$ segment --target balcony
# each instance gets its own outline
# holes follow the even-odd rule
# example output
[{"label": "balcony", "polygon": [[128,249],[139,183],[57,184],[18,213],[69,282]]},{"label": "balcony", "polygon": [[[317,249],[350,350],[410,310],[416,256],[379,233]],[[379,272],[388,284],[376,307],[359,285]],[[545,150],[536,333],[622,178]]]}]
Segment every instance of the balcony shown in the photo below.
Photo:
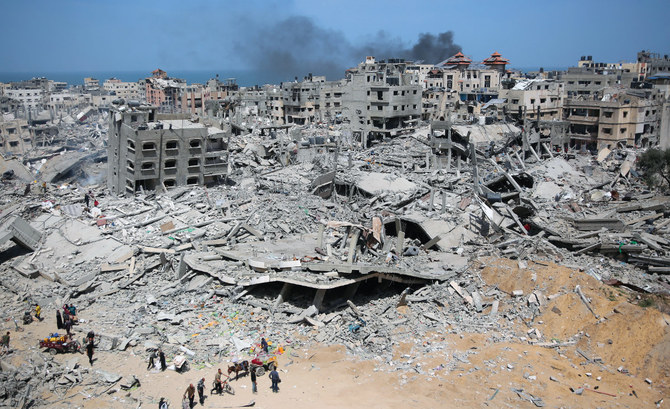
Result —
[{"label": "balcony", "polygon": [[587,116],[575,115],[571,115],[566,119],[570,122],[575,123],[594,124],[598,123],[600,117],[596,116]]}]

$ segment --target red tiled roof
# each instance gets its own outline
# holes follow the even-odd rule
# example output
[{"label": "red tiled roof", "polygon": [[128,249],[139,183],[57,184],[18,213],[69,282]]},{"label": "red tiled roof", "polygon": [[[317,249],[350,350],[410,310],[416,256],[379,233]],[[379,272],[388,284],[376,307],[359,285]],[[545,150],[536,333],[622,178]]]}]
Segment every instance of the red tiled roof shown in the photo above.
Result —
[{"label": "red tiled roof", "polygon": [[445,65],[469,65],[472,61],[472,60],[466,57],[461,53],[463,52],[459,52],[453,56],[446,61]]},{"label": "red tiled roof", "polygon": [[485,59],[482,63],[486,65],[504,65],[509,64],[509,60],[501,57],[501,54],[497,52],[494,52],[489,58]]}]

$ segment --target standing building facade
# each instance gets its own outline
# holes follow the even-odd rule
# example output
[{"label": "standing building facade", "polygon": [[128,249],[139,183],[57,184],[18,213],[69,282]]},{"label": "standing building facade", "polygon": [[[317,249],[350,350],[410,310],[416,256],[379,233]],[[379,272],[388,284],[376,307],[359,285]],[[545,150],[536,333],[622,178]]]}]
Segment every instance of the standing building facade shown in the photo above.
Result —
[{"label": "standing building facade", "polygon": [[227,134],[220,129],[193,122],[178,115],[160,114],[157,107],[149,106],[114,105],[111,112],[108,134],[108,188],[115,194],[128,193],[132,194],[142,189],[152,190],[189,185],[207,185],[219,183],[227,172]]},{"label": "standing building facade", "polygon": [[395,135],[404,130],[413,129],[421,115],[421,103],[422,89],[416,73],[407,71],[408,63],[400,59],[393,59],[376,61],[374,57],[366,57],[366,60],[353,69],[346,71],[347,91],[342,97],[342,103],[345,108],[342,114],[349,120],[354,135],[358,136],[363,146],[367,146],[367,142],[372,139]]}]

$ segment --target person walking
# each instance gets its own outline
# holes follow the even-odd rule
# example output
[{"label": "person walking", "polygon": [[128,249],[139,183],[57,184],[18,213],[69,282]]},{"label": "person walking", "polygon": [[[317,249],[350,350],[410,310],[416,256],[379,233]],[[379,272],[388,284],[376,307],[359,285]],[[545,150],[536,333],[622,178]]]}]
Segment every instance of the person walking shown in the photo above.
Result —
[{"label": "person walking", "polygon": [[91,365],[92,367],[93,363],[94,345],[93,342],[89,342],[87,345],[86,350],[87,348],[87,357],[88,355],[90,365]]},{"label": "person walking", "polygon": [[149,363],[147,367],[147,370],[150,370],[155,367],[155,365],[156,351],[152,351],[149,356]]},{"label": "person walking", "polygon": [[184,398],[188,397],[189,403],[189,407],[193,409],[194,404],[195,390],[194,384],[190,384],[187,388],[184,394]]},{"label": "person walking", "polygon": [[165,355],[162,350],[163,349],[159,349],[159,358],[161,366],[161,371],[165,371],[167,367],[165,359]]},{"label": "person walking", "polygon": [[70,315],[69,307],[66,303],[63,307],[62,318],[63,316],[63,321],[64,323],[68,320]]},{"label": "person walking", "polygon": [[270,372],[269,377],[271,379],[272,383],[271,387],[273,392],[278,392],[279,390],[278,384],[282,381],[281,380],[277,371],[276,367]]},{"label": "person walking", "polygon": [[256,394],[257,392],[257,380],[256,373],[254,369],[253,368],[250,372],[251,381],[252,385],[252,393]]},{"label": "person walking", "polygon": [[9,353],[10,334],[9,330],[4,336],[3,334],[1,341],[0,340],[1,351],[0,355],[3,355]]},{"label": "person walking", "polygon": [[71,331],[72,323],[71,319],[68,317],[63,326],[66,331],[67,335],[69,336],[71,335]]},{"label": "person walking", "polygon": [[197,386],[197,390],[199,398],[199,402],[201,406],[204,406],[205,397],[204,393],[205,383],[205,378],[203,378],[198,382]]},{"label": "person walking", "polygon": [[89,206],[90,200],[90,195],[89,197],[90,192],[84,194],[84,200],[86,208],[90,207]]}]

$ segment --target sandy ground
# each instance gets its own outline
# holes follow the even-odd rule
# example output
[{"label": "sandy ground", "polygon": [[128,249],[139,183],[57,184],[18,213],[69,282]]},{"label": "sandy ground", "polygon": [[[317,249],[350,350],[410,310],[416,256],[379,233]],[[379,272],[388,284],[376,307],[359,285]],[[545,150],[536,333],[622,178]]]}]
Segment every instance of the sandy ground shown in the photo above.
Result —
[{"label": "sandy ground", "polygon": [[[420,340],[412,339],[393,346],[393,361],[370,360],[362,361],[347,353],[344,346],[314,346],[308,349],[291,349],[279,358],[281,389],[279,393],[272,393],[267,375],[258,379],[259,391],[253,395],[249,376],[232,381],[236,395],[207,396],[204,408],[238,407],[254,401],[256,408],[292,409],[305,408],[379,408],[492,407],[533,408],[534,404],[519,397],[513,388],[542,399],[547,408],[658,407],[670,407],[668,398],[670,366],[670,317],[654,309],[639,307],[628,302],[625,292],[604,285],[586,275],[558,266],[531,265],[528,269],[519,269],[514,261],[488,261],[482,266],[481,277],[485,283],[508,292],[523,286],[526,294],[534,289],[541,289],[547,294],[562,294],[551,300],[534,322],[514,322],[510,329],[520,337],[531,327],[540,329],[546,339],[564,341],[575,334],[583,333],[576,345],[558,348],[548,348],[509,338],[502,343],[489,333],[455,333],[448,327],[430,334]],[[160,396],[168,398],[172,408],[179,408],[185,388],[205,376],[208,389],[219,366],[224,370],[228,362],[213,363],[212,367],[194,368],[185,373],[146,371],[146,357],[141,346],[123,351],[96,351],[93,369],[102,369],[125,376],[135,374],[142,386],[129,391],[84,384],[68,390],[65,395],[51,394],[45,397],[51,408],[119,408],[156,407]],[[12,333],[12,345],[16,350],[10,357],[15,366],[36,350],[36,339],[55,329],[52,311],[45,311],[46,320],[27,325],[24,332]],[[576,284],[580,284],[600,318],[593,317],[573,291]],[[396,371],[397,363],[408,363],[423,368],[425,375],[412,371]],[[426,343],[447,345],[444,349],[428,354],[422,352]],[[590,362],[576,352],[578,348],[601,362]],[[79,363],[83,369],[90,369],[86,356],[81,353]],[[64,363],[74,355],[61,353],[54,358]],[[81,311],[82,317],[94,320],[93,311]],[[465,362],[455,359],[454,353],[467,354]],[[572,393],[571,389],[585,388],[581,395]],[[398,315],[406,313],[406,307],[399,307]],[[618,372],[621,365],[630,373]]]}]

